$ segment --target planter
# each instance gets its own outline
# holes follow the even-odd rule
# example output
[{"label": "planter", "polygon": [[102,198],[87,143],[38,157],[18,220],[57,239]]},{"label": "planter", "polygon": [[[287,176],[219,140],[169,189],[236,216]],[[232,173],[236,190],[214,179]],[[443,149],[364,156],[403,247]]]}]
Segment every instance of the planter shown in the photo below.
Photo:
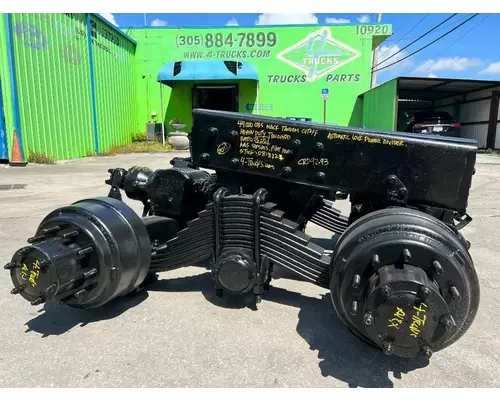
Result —
[{"label": "planter", "polygon": [[187,125],[183,124],[172,123],[171,126],[177,131],[182,131],[186,126]]},{"label": "planter", "polygon": [[170,145],[176,150],[185,150],[189,149],[189,139],[187,133],[180,131],[185,128],[186,124],[170,124],[176,130],[170,133],[167,142]]}]

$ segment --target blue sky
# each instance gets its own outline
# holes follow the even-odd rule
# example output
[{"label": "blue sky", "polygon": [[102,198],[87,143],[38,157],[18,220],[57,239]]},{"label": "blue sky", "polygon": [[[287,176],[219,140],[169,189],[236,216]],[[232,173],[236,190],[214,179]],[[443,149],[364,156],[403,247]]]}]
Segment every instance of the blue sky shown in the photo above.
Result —
[{"label": "blue sky", "polygon": [[[479,79],[500,79],[500,50],[497,50],[497,45],[500,41],[500,14],[480,14],[442,39],[411,57],[379,72],[377,78],[378,84],[398,76],[428,76]],[[258,24],[280,24],[370,23],[376,21],[376,14],[241,14],[237,13],[226,14],[146,14],[146,26],[165,26],[182,27],[203,26],[203,27],[232,25],[251,26]],[[471,14],[459,14],[454,17],[424,38],[419,40],[403,51],[396,53],[427,31],[453,14],[425,14],[382,14],[382,22],[392,24],[394,33],[380,48],[380,61],[392,55],[390,60],[381,64],[379,68],[400,60],[415,51],[429,43],[467,19]],[[100,14],[120,27],[144,27],[144,14]]]}]

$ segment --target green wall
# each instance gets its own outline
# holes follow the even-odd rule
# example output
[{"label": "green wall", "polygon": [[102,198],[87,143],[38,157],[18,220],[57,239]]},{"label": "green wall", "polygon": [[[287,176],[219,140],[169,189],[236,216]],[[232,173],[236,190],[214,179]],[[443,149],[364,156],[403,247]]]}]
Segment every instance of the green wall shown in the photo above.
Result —
[{"label": "green wall", "polygon": [[[263,109],[250,111],[264,115],[287,117],[308,117],[317,122],[323,122],[323,102],[320,89],[329,88],[329,97],[327,104],[327,122],[342,125],[360,125],[361,119],[358,95],[369,89],[374,35],[386,37],[392,33],[391,25],[325,26],[269,26],[191,29],[166,28],[130,29],[124,31],[138,42],[136,57],[137,107],[137,129],[143,131],[153,111],[160,115],[160,85],[155,79],[163,64],[170,61],[219,59],[249,61],[259,73],[259,103]],[[194,82],[176,82],[173,90],[164,86],[164,119],[167,123],[173,118],[181,118],[191,128],[191,88]],[[254,102],[256,91],[245,82],[240,89],[240,111],[247,112],[245,105]],[[316,73],[312,61],[324,63],[316,66]]]},{"label": "green wall", "polygon": [[[111,145],[129,143],[136,130],[136,103],[134,75],[135,67],[135,45],[120,32],[95,16],[91,15],[92,63],[89,48],[89,30],[87,14],[31,14],[10,14],[10,19],[19,112],[19,123],[25,160],[31,152],[41,153],[59,160],[83,157],[94,153],[96,149],[95,128],[96,124],[100,152],[108,150]],[[7,29],[4,13],[0,22],[0,70],[10,156],[14,119],[14,105],[12,101],[7,46]],[[94,125],[93,108],[94,104],[97,117]],[[95,96],[92,95],[92,79],[94,80]]]},{"label": "green wall", "polygon": [[93,60],[93,67],[95,79],[95,89],[97,124],[99,147],[100,151],[107,151],[114,145],[131,143],[133,134],[136,130],[136,85],[134,80],[135,70],[135,44],[124,38],[108,25],[95,16],[91,16]]},{"label": "green wall", "polygon": [[397,80],[395,79],[374,88],[371,90],[363,94],[363,125],[367,128],[386,130],[395,130],[396,119],[397,91]]},{"label": "green wall", "polygon": [[7,139],[8,154],[11,155],[12,139],[12,133],[14,129],[14,123],[12,103],[11,88],[10,78],[9,74],[8,51],[7,47],[6,26],[5,14],[0,14],[0,67],[1,93],[3,105],[3,109],[5,120],[5,128]]}]

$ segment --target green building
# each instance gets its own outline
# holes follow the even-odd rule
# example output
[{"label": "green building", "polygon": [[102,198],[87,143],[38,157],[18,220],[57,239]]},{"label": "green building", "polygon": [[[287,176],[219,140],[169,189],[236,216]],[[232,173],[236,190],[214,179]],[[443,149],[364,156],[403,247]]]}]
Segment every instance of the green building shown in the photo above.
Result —
[{"label": "green building", "polygon": [[168,121],[179,119],[191,127],[191,110],[196,107],[213,108],[347,125],[359,126],[362,122],[362,110],[358,96],[370,88],[370,75],[373,49],[392,33],[390,25],[266,26],[183,29],[173,28],[119,29],[95,14],[3,14],[0,18],[0,78],[3,119],[0,140],[0,159],[8,160],[11,154],[15,131],[25,159],[30,152],[42,153],[57,159],[71,159],[105,151],[111,146],[131,142],[132,135],[145,133],[147,123],[165,121],[168,132]]},{"label": "green building", "polygon": [[[450,84],[426,78],[420,86],[398,79],[370,90],[373,50],[392,34],[392,27],[387,24],[266,26],[207,28],[116,28],[97,14],[0,14],[0,162],[11,159],[14,136],[19,141],[24,161],[32,151],[60,160],[77,158],[106,151],[112,146],[130,143],[134,135],[145,135],[148,128],[164,121],[167,134],[170,120],[181,120],[190,130],[193,108],[208,108],[312,121],[322,123],[393,130],[399,129],[398,116],[408,106],[424,109],[451,107],[458,112],[463,108],[462,116],[474,118],[466,102],[484,101],[479,105],[482,127],[465,120],[464,136],[477,138],[484,145],[500,147],[500,138],[494,105],[499,103],[494,98],[499,92],[492,82],[455,85],[452,107],[438,93],[432,99],[427,96]],[[486,112],[495,116],[486,121],[482,117]],[[479,97],[465,92],[482,93]]]},{"label": "green building", "polygon": [[[152,112],[161,113],[161,96],[167,120],[178,117],[190,127],[192,108],[211,108],[283,117],[303,118],[322,123],[326,122],[342,125],[361,125],[361,111],[356,105],[358,95],[370,88],[373,49],[391,34],[391,27],[387,25],[341,25],[321,26],[299,25],[295,26],[264,26],[186,29],[162,28],[125,30],[137,43],[136,64],[140,78],[137,85],[138,107],[137,121],[141,124],[150,119]],[[326,88],[328,92],[326,101],[322,95]]]}]

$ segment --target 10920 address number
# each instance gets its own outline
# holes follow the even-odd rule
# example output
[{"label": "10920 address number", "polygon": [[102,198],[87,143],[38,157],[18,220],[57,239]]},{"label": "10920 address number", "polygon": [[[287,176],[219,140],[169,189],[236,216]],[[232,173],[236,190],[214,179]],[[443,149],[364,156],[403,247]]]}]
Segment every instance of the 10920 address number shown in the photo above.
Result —
[{"label": "10920 address number", "polygon": [[387,25],[359,25],[357,26],[356,27],[356,31],[357,35],[359,35],[388,34],[389,32],[389,26]]}]

